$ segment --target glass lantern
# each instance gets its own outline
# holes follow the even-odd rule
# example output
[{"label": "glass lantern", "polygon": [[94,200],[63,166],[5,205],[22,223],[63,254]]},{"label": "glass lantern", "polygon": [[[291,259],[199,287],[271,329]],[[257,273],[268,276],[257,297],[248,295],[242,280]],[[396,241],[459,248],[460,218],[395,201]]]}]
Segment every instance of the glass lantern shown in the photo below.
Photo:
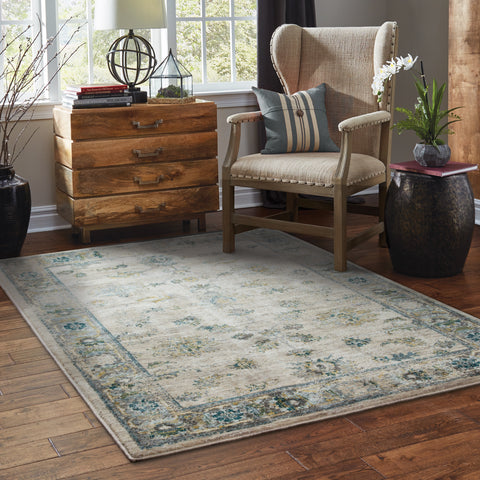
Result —
[{"label": "glass lantern", "polygon": [[173,54],[171,48],[168,55],[162,62],[150,78],[149,83],[149,94],[151,98],[170,100],[179,99],[185,99],[189,97],[193,97],[193,80],[192,75],[178,60]]}]

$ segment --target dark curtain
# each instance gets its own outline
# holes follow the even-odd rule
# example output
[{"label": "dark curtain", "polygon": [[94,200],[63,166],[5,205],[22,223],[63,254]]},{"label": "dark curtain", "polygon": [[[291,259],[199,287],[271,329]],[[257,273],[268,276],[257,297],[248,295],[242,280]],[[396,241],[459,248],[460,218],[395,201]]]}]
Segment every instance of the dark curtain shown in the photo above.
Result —
[{"label": "dark curtain", "polygon": [[[257,77],[258,87],[279,92],[283,92],[280,82],[271,62],[270,51],[270,40],[275,29],[282,24],[298,24],[299,26],[310,27],[316,27],[315,0],[258,0],[257,25]],[[285,195],[279,192],[263,191],[262,194],[264,206],[272,208],[282,208],[285,203]],[[259,145],[261,150],[265,142],[265,133],[263,123],[259,127]]]},{"label": "dark curtain", "polygon": [[306,27],[316,27],[315,0],[258,0],[257,29],[257,57],[258,87],[279,92],[283,91],[280,82],[272,65],[270,54],[270,42],[273,32],[279,25],[291,23]]}]

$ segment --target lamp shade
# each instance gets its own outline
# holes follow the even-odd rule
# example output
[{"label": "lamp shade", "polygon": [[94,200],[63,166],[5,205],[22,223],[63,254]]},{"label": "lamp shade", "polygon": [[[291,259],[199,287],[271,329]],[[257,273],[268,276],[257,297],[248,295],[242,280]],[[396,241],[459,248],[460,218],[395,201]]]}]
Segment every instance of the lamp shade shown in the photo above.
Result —
[{"label": "lamp shade", "polygon": [[166,12],[164,0],[101,0],[96,2],[95,9],[94,27],[98,30],[119,29],[166,28]]}]

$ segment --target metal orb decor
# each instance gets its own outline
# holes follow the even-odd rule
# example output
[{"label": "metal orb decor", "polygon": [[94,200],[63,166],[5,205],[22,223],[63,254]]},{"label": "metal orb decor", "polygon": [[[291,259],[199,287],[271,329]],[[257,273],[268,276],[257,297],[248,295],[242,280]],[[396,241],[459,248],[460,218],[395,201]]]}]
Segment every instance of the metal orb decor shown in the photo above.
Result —
[{"label": "metal orb decor", "polygon": [[131,92],[139,91],[135,86],[143,83],[148,80],[155,69],[156,65],[156,60],[154,51],[152,46],[145,38],[135,35],[130,28],[129,33],[117,39],[111,46],[109,51],[106,56],[109,70],[111,74],[118,82],[127,84]]}]

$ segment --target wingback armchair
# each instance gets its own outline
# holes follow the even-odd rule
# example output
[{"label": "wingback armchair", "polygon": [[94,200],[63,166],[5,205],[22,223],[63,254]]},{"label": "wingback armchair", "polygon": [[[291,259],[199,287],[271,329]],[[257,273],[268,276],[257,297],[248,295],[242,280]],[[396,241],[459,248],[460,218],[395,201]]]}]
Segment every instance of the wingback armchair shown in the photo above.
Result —
[{"label": "wingback armchair", "polygon": [[[372,92],[371,86],[374,73],[397,53],[398,33],[396,22],[387,22],[378,27],[306,28],[295,25],[283,25],[274,32],[271,42],[272,61],[286,94],[290,95],[324,84],[324,106],[328,123],[327,146],[333,141],[338,148],[327,148],[328,152],[322,151],[322,141],[311,151],[301,151],[297,142],[289,153],[260,153],[238,157],[242,123],[256,121],[262,118],[262,112],[241,113],[230,116],[227,120],[231,125],[230,140],[222,171],[222,186],[224,251],[228,253],[235,250],[235,235],[244,231],[260,227],[282,230],[287,232],[323,236],[333,240],[335,270],[342,271],[346,270],[347,250],[370,237],[384,232],[383,217],[386,193],[390,177],[389,164],[390,160],[392,116],[394,92],[394,76],[386,87],[380,104]],[[266,217],[236,213],[234,202],[234,190],[237,185],[261,189],[286,192],[286,208],[284,212]],[[347,239],[347,199],[350,195],[379,184],[378,222],[360,234]],[[332,199],[334,215],[334,227],[298,223],[298,206],[312,207],[311,195]],[[291,112],[300,129],[305,118],[301,107]]]}]

